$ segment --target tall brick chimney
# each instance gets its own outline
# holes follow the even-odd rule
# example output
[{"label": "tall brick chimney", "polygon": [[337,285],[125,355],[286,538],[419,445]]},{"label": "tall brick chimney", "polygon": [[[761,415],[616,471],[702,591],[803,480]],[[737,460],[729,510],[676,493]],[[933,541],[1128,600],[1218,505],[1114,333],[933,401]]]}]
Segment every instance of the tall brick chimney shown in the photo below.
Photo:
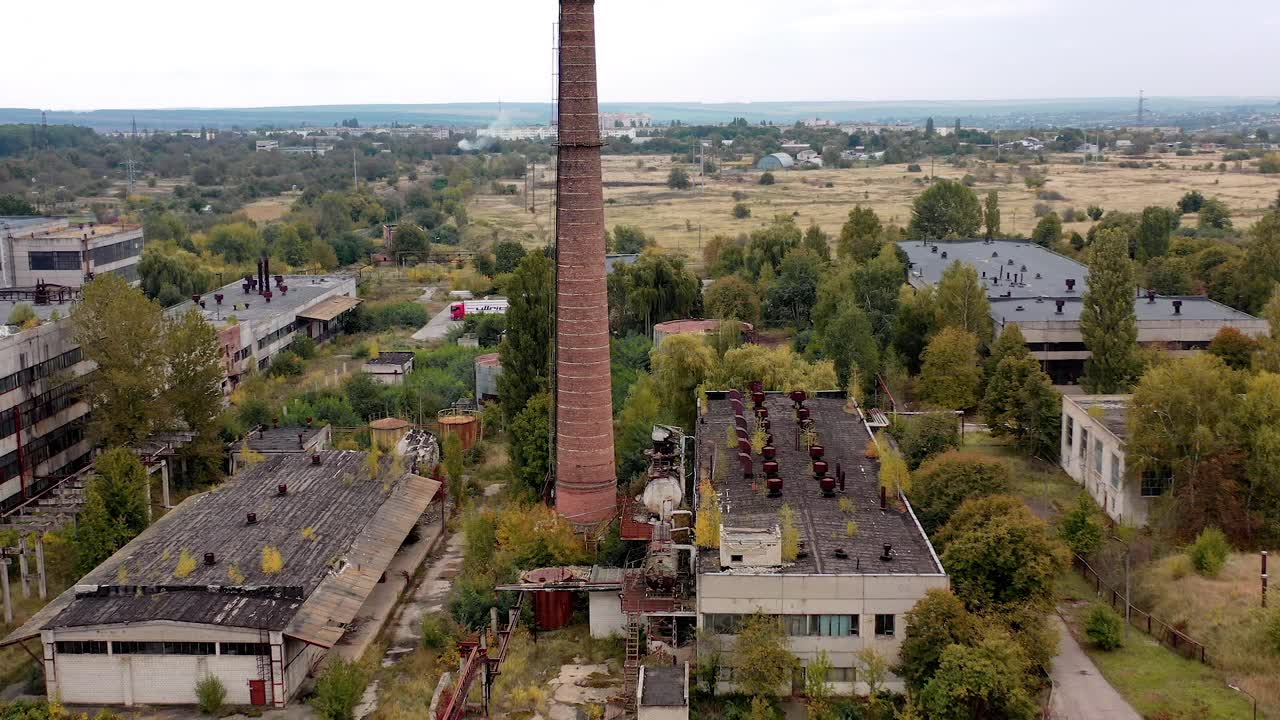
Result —
[{"label": "tall brick chimney", "polygon": [[578,525],[589,525],[612,519],[616,504],[616,475],[613,443],[608,315],[605,270],[604,225],[593,0],[560,0],[560,26],[557,203],[556,373],[556,505],[559,513]]}]

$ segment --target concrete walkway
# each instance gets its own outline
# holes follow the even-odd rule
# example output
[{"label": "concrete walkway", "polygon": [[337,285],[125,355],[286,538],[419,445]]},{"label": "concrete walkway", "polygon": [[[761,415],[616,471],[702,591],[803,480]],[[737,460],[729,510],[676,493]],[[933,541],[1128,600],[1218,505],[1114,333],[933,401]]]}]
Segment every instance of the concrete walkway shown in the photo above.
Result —
[{"label": "concrete walkway", "polygon": [[412,335],[412,339],[420,341],[439,340],[444,339],[450,329],[456,326],[461,326],[462,322],[455,322],[450,319],[450,310],[448,305],[432,318],[429,323]]},{"label": "concrete walkway", "polygon": [[1058,655],[1054,658],[1051,675],[1054,685],[1051,709],[1054,720],[1142,720],[1140,716],[1106,680],[1073,637],[1063,620],[1055,614],[1052,618],[1059,632]]}]

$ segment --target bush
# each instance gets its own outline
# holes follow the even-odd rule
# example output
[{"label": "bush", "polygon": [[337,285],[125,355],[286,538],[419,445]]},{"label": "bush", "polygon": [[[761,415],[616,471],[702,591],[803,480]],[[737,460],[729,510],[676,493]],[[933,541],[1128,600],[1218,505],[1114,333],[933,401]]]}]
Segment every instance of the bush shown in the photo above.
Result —
[{"label": "bush", "polygon": [[1266,633],[1268,642],[1273,652],[1280,655],[1280,608],[1276,608],[1271,610],[1266,623]]},{"label": "bush", "polygon": [[273,377],[299,377],[303,372],[303,363],[302,359],[291,351],[285,351],[276,356],[272,362],[268,371],[268,374]]},{"label": "bush", "polygon": [[751,217],[751,211],[749,207],[742,203],[739,203],[734,206],[732,213],[733,217],[737,219],[743,219]]},{"label": "bush", "polygon": [[923,171],[920,165],[915,163],[907,164],[907,172],[912,173],[918,173]]},{"label": "bush", "polygon": [[1123,643],[1124,619],[1108,605],[1101,603],[1094,603],[1086,614],[1084,623],[1085,627],[1085,633],[1094,646],[1103,651],[1110,651],[1120,648]]},{"label": "bush", "polygon": [[423,617],[421,624],[421,634],[424,646],[434,650],[442,650],[451,644],[454,638],[454,628],[447,618],[439,614],[431,614]]},{"label": "bush", "polygon": [[913,475],[909,497],[918,518],[927,533],[931,533],[942,527],[961,504],[970,498],[1006,493],[1012,488],[1012,477],[1008,466],[1005,462],[982,455],[957,451],[950,451],[926,461]]},{"label": "bush", "polygon": [[1083,217],[1083,214],[1078,212],[1075,208],[1068,208],[1062,212],[1062,222],[1075,222]]},{"label": "bush", "polygon": [[737,190],[732,193],[732,199],[736,202],[742,202],[748,198],[748,194],[743,191]]},{"label": "bush", "polygon": [[1092,500],[1086,493],[1081,493],[1077,499],[1076,507],[1062,517],[1060,529],[1061,538],[1076,555],[1086,556],[1096,551],[1101,545],[1103,537],[1103,528],[1096,518],[1097,511]]},{"label": "bush", "polygon": [[297,334],[289,346],[289,350],[305,361],[314,357],[316,353],[316,345],[313,339],[305,335]]},{"label": "bush", "polygon": [[1223,532],[1215,527],[1208,527],[1201,532],[1187,550],[1187,555],[1196,571],[1204,577],[1214,577],[1220,572],[1226,561],[1231,549]]},{"label": "bush", "polygon": [[1100,220],[1104,214],[1104,210],[1100,206],[1094,205],[1089,205],[1086,211],[1087,216],[1094,221]]},{"label": "bush", "polygon": [[1052,209],[1047,203],[1039,202],[1034,205],[1034,213],[1035,217],[1040,218],[1044,217],[1050,213]]},{"label": "bush", "polygon": [[904,417],[899,419],[893,428],[893,434],[898,439],[902,454],[908,465],[909,469],[914,470],[930,457],[959,447],[958,419],[950,413],[930,413],[932,414]]},{"label": "bush", "polygon": [[775,175],[771,172],[764,172],[759,179],[758,184],[763,185],[771,185],[775,184],[776,180]]},{"label": "bush", "polygon": [[368,681],[368,672],[359,663],[335,657],[316,681],[314,694],[310,702],[320,716],[326,720],[352,720],[354,707],[361,699]]},{"label": "bush", "polygon": [[222,681],[216,675],[207,675],[196,683],[196,694],[199,707],[203,713],[217,715],[223,707],[226,695],[226,689]]},{"label": "bush", "polygon": [[1067,199],[1062,193],[1055,190],[1042,190],[1037,193],[1037,198],[1042,200],[1057,201],[1062,201]]}]

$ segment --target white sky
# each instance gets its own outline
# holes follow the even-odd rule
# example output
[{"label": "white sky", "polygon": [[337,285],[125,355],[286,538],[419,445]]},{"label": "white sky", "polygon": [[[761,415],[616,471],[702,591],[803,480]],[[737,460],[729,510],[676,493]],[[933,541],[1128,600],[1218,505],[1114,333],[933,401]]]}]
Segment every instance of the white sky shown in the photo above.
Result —
[{"label": "white sky", "polygon": [[[1170,0],[597,0],[602,101],[741,101],[963,99],[1129,96],[1144,88],[1148,95],[1211,96],[1280,94],[1280,1],[1234,0],[1212,5]],[[215,0],[211,2],[64,0],[6,0],[0,106],[56,109],[277,106],[326,104],[547,101],[551,82],[551,25],[557,16],[555,0],[407,0],[369,4],[320,0]]]}]

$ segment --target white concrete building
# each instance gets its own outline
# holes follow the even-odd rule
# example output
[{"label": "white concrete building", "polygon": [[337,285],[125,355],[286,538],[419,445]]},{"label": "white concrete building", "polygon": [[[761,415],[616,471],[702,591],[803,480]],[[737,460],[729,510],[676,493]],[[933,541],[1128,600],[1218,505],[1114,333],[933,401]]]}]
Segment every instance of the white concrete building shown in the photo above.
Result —
[{"label": "white concrete building", "polygon": [[[740,418],[755,415],[751,406],[727,392],[710,392],[699,406],[698,477],[715,477],[723,516],[720,548],[697,553],[696,609],[698,628],[721,635],[727,649],[743,619],[755,612],[780,617],[792,650],[803,664],[794,677],[779,677],[779,693],[803,693],[806,665],[826,650],[833,666],[827,678],[837,694],[867,693],[856,654],[864,648],[874,648],[891,664],[895,662],[905,629],[905,615],[931,588],[948,589],[949,579],[905,498],[881,499],[877,460],[865,457],[865,449],[873,434],[858,414],[846,413],[844,392],[823,392],[803,402],[822,445],[822,466],[815,466],[811,453],[795,449],[796,413],[793,401],[781,393],[766,393],[762,404],[780,441],[764,453],[774,453],[782,486],[777,497],[764,494],[760,475],[772,472],[749,452],[724,451],[728,428],[741,427]],[[793,562],[782,562],[779,513],[784,502],[794,510],[802,548]],[[733,688],[733,657],[728,653],[720,677],[722,690]],[[829,496],[819,491],[815,476],[820,468],[832,479]],[[904,682],[890,674],[886,687],[901,692]],[[755,477],[744,477],[748,467]]]},{"label": "white concrete building", "polygon": [[216,675],[227,689],[227,704],[283,707],[305,689],[308,676],[347,631],[386,568],[439,489],[439,482],[414,475],[350,482],[351,476],[367,478],[365,452],[337,451],[315,456],[277,455],[211,492],[188,498],[1,641],[2,647],[21,643],[43,660],[47,696],[62,703],[100,705],[195,705],[197,681]]},{"label": "white concrete building", "polygon": [[279,140],[255,140],[255,152],[273,152],[279,150]]},{"label": "white concrete building", "polygon": [[1086,490],[1115,522],[1135,526],[1142,526],[1148,522],[1151,502],[1167,493],[1171,483],[1171,476],[1166,472],[1144,472],[1139,478],[1127,478],[1125,448],[1128,431],[1128,415],[1131,399],[1129,395],[1097,395],[1077,396],[1063,395],[1060,464],[1067,473]]},{"label": "white concrete building", "polygon": [[393,352],[385,351],[380,353],[378,357],[369,359],[362,366],[361,371],[369,375],[382,384],[393,385],[403,384],[408,375],[413,371],[415,355],[413,352]]},{"label": "white concrete building", "polygon": [[0,223],[0,287],[33,287],[41,283],[79,288],[97,274],[114,273],[135,285],[139,279],[137,267],[143,247],[143,231],[141,226],[122,224],[72,223],[66,218],[39,217],[31,218],[2,217]]}]

